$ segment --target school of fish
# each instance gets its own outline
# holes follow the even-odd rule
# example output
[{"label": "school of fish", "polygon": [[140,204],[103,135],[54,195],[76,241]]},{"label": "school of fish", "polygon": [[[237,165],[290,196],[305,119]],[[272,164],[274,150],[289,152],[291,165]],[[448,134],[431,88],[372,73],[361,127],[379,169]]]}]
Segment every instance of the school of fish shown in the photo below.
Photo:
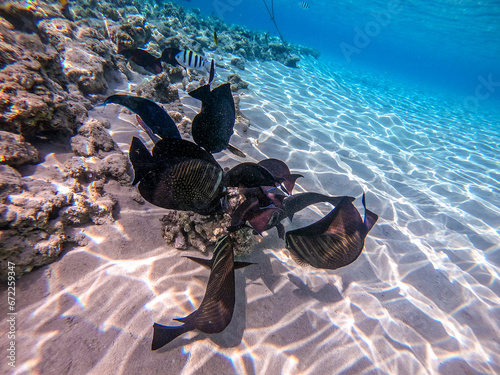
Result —
[{"label": "school of fish", "polygon": [[[197,310],[185,317],[174,319],[183,325],[171,326],[154,323],[153,330],[152,350],[157,350],[184,333],[194,330],[209,334],[222,332],[231,321],[235,303],[235,270],[252,264],[244,262],[235,262],[231,234],[249,225],[257,235],[276,227],[279,238],[283,239],[294,260],[301,264],[323,269],[335,269],[346,266],[355,261],[361,254],[366,236],[378,219],[377,215],[366,208],[365,193],[361,198],[365,213],[363,219],[353,204],[355,197],[343,196],[330,196],[312,192],[293,194],[294,182],[303,175],[291,173],[284,161],[270,158],[256,163],[247,162],[238,164],[226,173],[211,154],[227,149],[244,158],[244,153],[229,144],[235,121],[235,107],[233,98],[228,82],[211,90],[211,84],[215,73],[213,59],[209,69],[210,77],[208,83],[187,94],[201,101],[201,110],[192,121],[192,136],[195,143],[182,139],[174,122],[163,108],[149,99],[125,95],[113,95],[107,98],[103,105],[111,103],[122,105],[136,114],[140,125],[155,144],[151,152],[136,136],[131,141],[129,155],[134,171],[133,185],[137,185],[139,192],[145,200],[159,207],[167,209],[191,211],[205,215],[227,211],[227,187],[236,187],[245,200],[232,211],[231,224],[227,229],[227,234],[218,239],[211,259],[188,258],[211,269],[204,298]],[[209,70],[207,60],[191,51],[166,48],[160,57],[155,57],[145,50],[137,49],[123,52],[129,59],[155,75],[162,71],[162,62],[187,68]],[[309,206],[322,202],[335,206],[330,213],[312,225],[286,232],[282,222],[286,217],[291,221],[296,213]]]}]

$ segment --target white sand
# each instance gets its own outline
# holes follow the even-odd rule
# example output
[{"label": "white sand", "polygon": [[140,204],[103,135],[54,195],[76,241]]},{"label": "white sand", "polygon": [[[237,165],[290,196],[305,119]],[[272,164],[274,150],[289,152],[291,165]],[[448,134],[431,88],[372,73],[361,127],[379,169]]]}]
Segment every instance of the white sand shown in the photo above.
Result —
[{"label": "white sand", "polygon": [[[209,336],[191,331],[155,353],[150,350],[153,322],[174,326],[173,318],[186,316],[201,303],[208,278],[208,271],[180,256],[186,254],[166,246],[161,237],[159,220],[166,211],[148,204],[142,205],[131,199],[134,189],[113,184],[106,188],[119,199],[120,212],[115,223],[85,229],[89,245],[69,250],[60,261],[25,276],[18,284],[17,363],[15,374],[279,374],[489,374],[500,373],[500,234],[500,135],[479,113],[468,115],[453,109],[454,103],[424,98],[425,93],[403,92],[384,83],[303,59],[300,69],[290,69],[274,63],[247,63],[247,70],[238,73],[251,84],[249,91],[241,91],[241,108],[252,124],[247,133],[236,127],[231,143],[249,155],[245,161],[257,161],[269,157],[283,159],[293,172],[306,176],[298,180],[296,191],[314,191],[327,194],[360,196],[366,191],[368,208],[381,216],[368,237],[363,254],[351,265],[333,272],[301,267],[293,262],[274,229],[262,239],[249,259],[259,264],[236,272],[237,304],[232,322],[222,334]],[[133,116],[122,113],[121,107],[111,105],[93,110],[92,116],[110,118],[114,138],[126,151],[132,135],[138,135]],[[328,206],[303,211],[287,229],[308,225],[329,211]],[[226,152],[216,156],[223,166],[231,166],[242,160]],[[188,113],[198,110],[196,101],[182,97]],[[359,198],[355,203],[363,215]]]}]

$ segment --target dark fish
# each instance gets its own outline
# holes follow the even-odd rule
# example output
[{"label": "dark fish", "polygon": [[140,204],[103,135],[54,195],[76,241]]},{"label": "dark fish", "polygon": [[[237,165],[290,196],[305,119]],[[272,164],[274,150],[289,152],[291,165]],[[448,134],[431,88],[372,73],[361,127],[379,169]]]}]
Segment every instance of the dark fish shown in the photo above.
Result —
[{"label": "dark fish", "polygon": [[154,143],[158,142],[161,138],[160,138],[156,135],[153,132],[145,122],[141,119],[139,115],[136,115],[136,119],[139,125],[147,134]]},{"label": "dark fish", "polygon": [[201,147],[212,153],[219,152],[227,148],[230,138],[233,133],[233,129],[235,121],[235,106],[229,83],[225,83],[210,91],[210,84],[204,85],[195,90],[189,92],[189,96],[201,100],[202,104],[200,113],[195,116],[192,122],[192,135],[195,142]]},{"label": "dark fish", "polygon": [[162,72],[161,57],[156,57],[151,54],[147,51],[142,49],[134,48],[136,49],[124,50],[121,53],[131,61],[138,65],[142,67],[146,70],[154,74],[158,74]]},{"label": "dark fish", "polygon": [[[287,217],[292,220],[294,214],[310,205],[322,202],[326,202],[336,206],[345,198],[350,202],[354,201],[354,197],[334,197],[316,193],[311,193],[307,192],[285,197],[281,195],[277,195],[269,192],[263,193],[262,189],[256,188],[243,190],[246,200],[239,205],[233,213],[231,225],[228,230],[233,231],[242,227],[247,220],[254,231],[259,234],[276,226],[279,238],[284,239],[284,228],[281,221]],[[268,204],[267,208],[262,206]]]},{"label": "dark fish", "polygon": [[363,193],[362,203],[365,209],[365,217],[363,222],[359,213],[352,203],[351,197],[344,197],[336,207],[325,217],[312,225],[292,231],[286,232],[286,245],[295,260],[302,264],[309,264],[316,268],[335,269],[348,265],[358,258],[363,248],[366,236],[378,219],[378,215],[366,209],[365,198]]},{"label": "dark fish", "polygon": [[228,187],[240,187],[240,186],[248,188],[264,186],[273,186],[276,182],[280,183],[282,180],[276,178],[265,169],[254,163],[248,162],[246,163],[241,163],[232,168],[226,173],[224,185]]},{"label": "dark fish", "polygon": [[174,122],[165,110],[153,101],[148,99],[134,96],[122,95],[112,95],[105,100],[104,105],[111,103],[118,104],[123,106],[140,116],[140,117],[151,131],[162,139],[171,138],[176,138],[180,140],[181,136]]},{"label": "dark fish", "polygon": [[193,143],[182,139],[162,139],[155,144],[152,155],[138,138],[133,137],[130,148],[129,154],[135,173],[133,184],[139,183],[138,188],[142,197],[150,203],[163,208],[196,212],[203,215],[219,212],[222,208],[222,199],[225,188],[223,184],[223,170],[210,154],[200,148]]},{"label": "dark fish", "polygon": [[304,193],[299,193],[285,198],[282,203],[283,209],[285,213],[286,217],[292,220],[295,213],[305,208],[310,205],[323,202],[329,203],[336,207],[344,198],[347,202],[352,202],[356,199],[354,197],[342,196],[329,196],[317,193],[311,192],[306,192]]},{"label": "dark fish", "polygon": [[214,32],[213,36],[215,47],[218,47],[219,41],[217,33],[215,29],[214,28]]},{"label": "dark fish", "polygon": [[211,262],[210,261],[211,270],[206,290],[205,295],[198,309],[186,317],[177,319],[173,319],[185,323],[180,326],[165,326],[154,322],[154,329],[152,345],[152,350],[156,350],[164,346],[183,333],[196,329],[202,332],[210,334],[222,332],[228,325],[232,318],[235,302],[235,282],[234,271],[235,267],[233,250],[230,236],[226,235],[217,242]]},{"label": "dark fish", "polygon": [[303,177],[303,175],[297,174],[291,174],[289,169],[287,165],[281,160],[275,159],[269,158],[271,159],[266,159],[259,162],[258,164],[266,169],[275,177],[284,179],[283,184],[287,193],[291,194],[296,181],[299,177]]},{"label": "dark fish", "polygon": [[[285,216],[282,210],[276,206],[272,206],[264,208],[259,208],[259,200],[253,196],[252,198],[248,198],[239,205],[234,211],[231,216],[231,226],[226,229],[230,232],[233,232],[245,226],[247,220],[256,234],[262,234],[262,232],[270,229],[276,226],[278,229],[278,233],[283,240],[284,238],[284,228],[280,223]],[[283,229],[282,235],[281,233],[281,229]]]}]

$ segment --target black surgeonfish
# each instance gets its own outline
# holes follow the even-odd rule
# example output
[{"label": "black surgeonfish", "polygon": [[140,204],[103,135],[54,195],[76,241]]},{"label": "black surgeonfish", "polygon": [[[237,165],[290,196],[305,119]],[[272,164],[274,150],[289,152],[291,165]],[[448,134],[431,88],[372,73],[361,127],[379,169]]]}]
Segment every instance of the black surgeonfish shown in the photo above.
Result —
[{"label": "black surgeonfish", "polygon": [[204,215],[219,212],[222,208],[222,199],[225,189],[223,182],[224,175],[222,169],[212,156],[192,142],[180,139],[169,138],[158,141],[153,148],[152,156],[139,138],[133,137],[130,148],[129,156],[135,172],[133,184],[139,183],[138,188],[142,197],[149,202],[157,206],[169,209],[192,211]]},{"label": "black surgeonfish", "polygon": [[205,295],[198,309],[186,317],[183,318],[173,319],[185,323],[180,326],[165,326],[154,322],[154,330],[152,344],[152,350],[156,350],[164,346],[183,333],[196,329],[204,333],[212,334],[222,332],[229,324],[232,318],[235,302],[235,282],[234,271],[235,267],[233,250],[230,236],[226,235],[220,238],[216,244],[211,263],[201,260],[197,262],[206,265],[210,264],[211,270],[206,290]]},{"label": "black surgeonfish", "polygon": [[363,221],[358,211],[354,206],[349,197],[344,197],[336,207],[324,218],[309,226],[291,231],[286,233],[286,245],[293,257],[298,263],[311,265],[316,268],[335,269],[348,265],[358,258],[363,248],[366,236],[378,219],[378,215],[366,209],[365,195],[363,194],[362,202],[365,209],[365,216]]},{"label": "black surgeonfish", "polygon": [[201,147],[212,153],[220,152],[228,147],[229,141],[233,133],[233,129],[235,121],[235,106],[229,83],[225,83],[210,91],[210,84],[204,85],[188,93],[191,97],[201,100],[202,104],[200,113],[195,116],[192,122],[192,135],[195,142]]},{"label": "black surgeonfish", "polygon": [[145,98],[125,95],[111,95],[104,101],[103,105],[111,103],[118,104],[123,106],[140,116],[140,117],[151,131],[163,139],[170,138],[176,138],[180,140],[181,136],[174,122],[165,110],[153,101]]},{"label": "black surgeonfish", "polygon": [[130,60],[132,61],[146,70],[154,74],[158,74],[162,72],[161,57],[156,57],[151,54],[148,51],[141,49],[136,48],[134,49],[123,50],[121,53]]}]

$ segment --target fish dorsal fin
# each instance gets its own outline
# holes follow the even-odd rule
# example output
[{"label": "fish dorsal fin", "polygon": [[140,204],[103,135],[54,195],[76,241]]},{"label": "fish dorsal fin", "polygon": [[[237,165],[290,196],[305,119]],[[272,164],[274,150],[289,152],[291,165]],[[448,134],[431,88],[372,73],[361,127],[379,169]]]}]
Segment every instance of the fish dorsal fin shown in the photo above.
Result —
[{"label": "fish dorsal fin", "polygon": [[354,201],[354,198],[345,196],[338,197],[334,196],[329,196],[318,193],[310,192],[306,192],[304,193],[300,193],[287,197],[283,200],[283,204],[286,216],[292,221],[294,214],[311,205],[323,202],[326,202],[336,206],[344,199],[348,200],[350,202]]},{"label": "fish dorsal fin", "polygon": [[206,85],[201,86],[194,90],[187,93],[190,95],[190,96],[203,102],[207,102],[211,100],[212,100],[212,98],[210,88],[210,84],[206,84]]},{"label": "fish dorsal fin", "polygon": [[[211,84],[215,76],[215,62],[213,58],[211,61],[211,63],[210,72],[208,84]],[[215,31],[214,32],[215,34]]]},{"label": "fish dorsal fin", "polygon": [[186,140],[180,139],[162,139],[156,143],[153,149],[153,157],[157,158],[163,161],[169,161],[174,162],[183,159],[201,159],[216,166],[221,169],[220,165],[217,163],[212,155],[195,144]]},{"label": "fish dorsal fin", "polygon": [[361,222],[361,218],[358,212],[352,203],[350,197],[342,197],[342,199],[334,209],[322,219],[311,225],[292,231],[296,236],[308,236],[308,237],[320,235],[337,230],[345,231],[345,229],[356,229]]},{"label": "fish dorsal fin", "polygon": [[155,161],[153,157],[145,146],[139,138],[133,137],[131,143],[129,151],[129,157],[134,169],[134,179],[132,185],[136,184],[152,170],[157,166]]}]

